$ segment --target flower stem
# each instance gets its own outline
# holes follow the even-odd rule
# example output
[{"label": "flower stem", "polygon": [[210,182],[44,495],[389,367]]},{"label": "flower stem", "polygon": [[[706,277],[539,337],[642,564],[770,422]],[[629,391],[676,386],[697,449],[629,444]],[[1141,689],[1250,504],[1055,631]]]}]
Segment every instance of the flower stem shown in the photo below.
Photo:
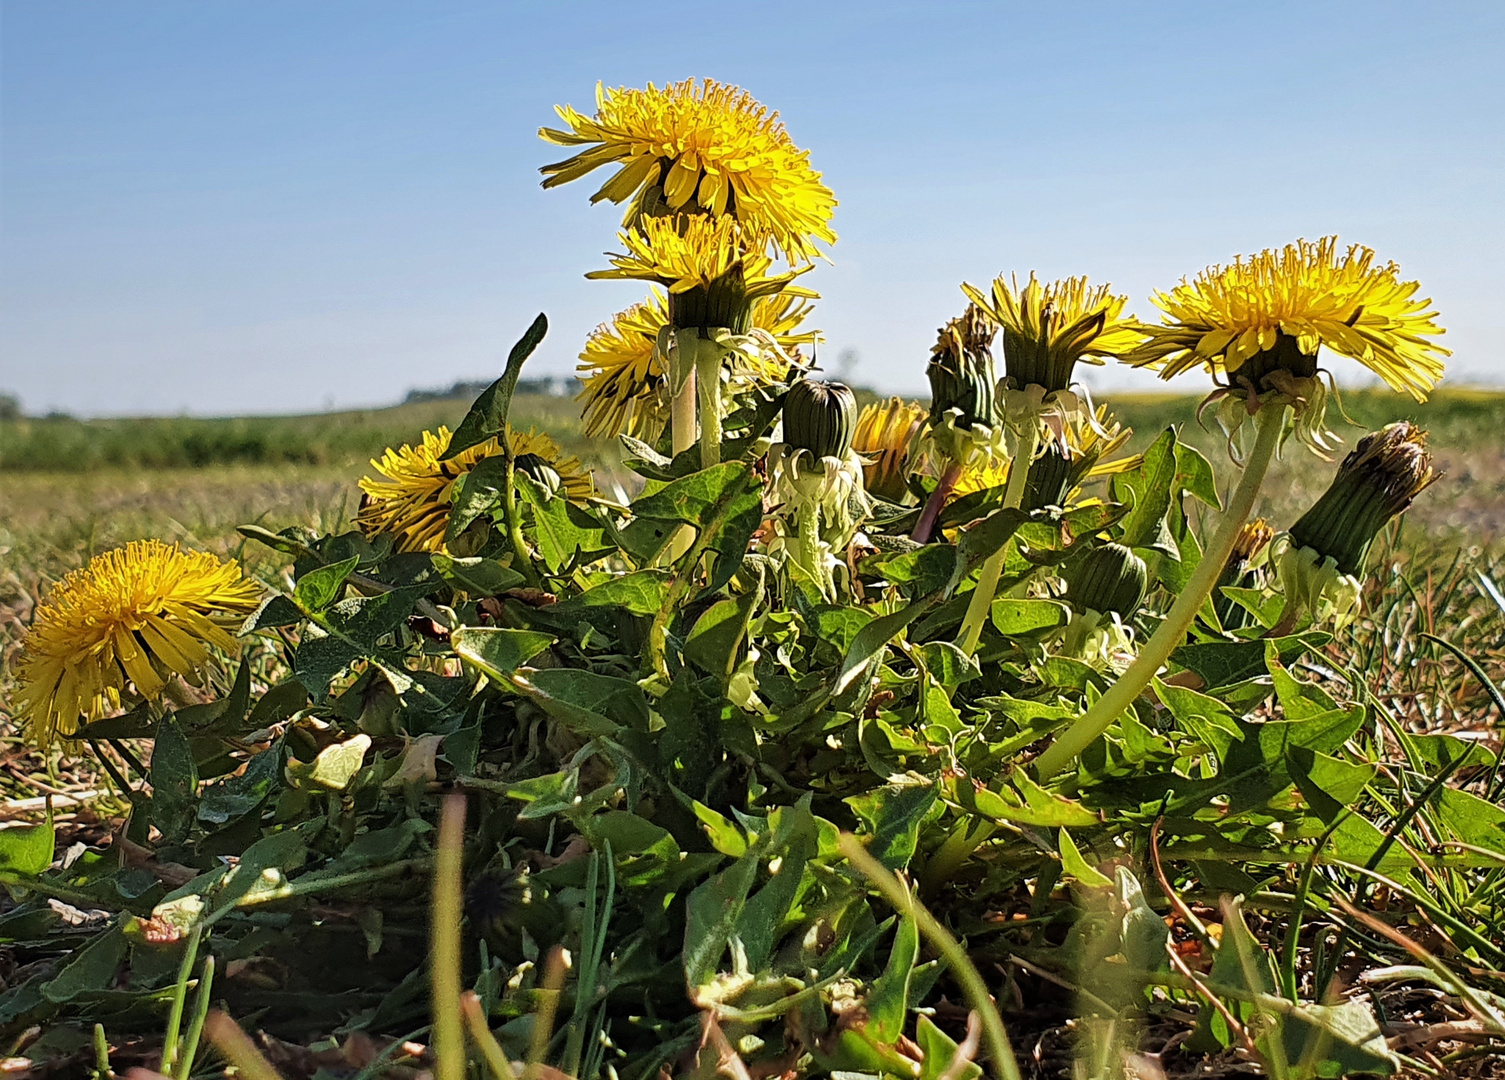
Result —
[{"label": "flower stem", "polygon": [[672,453],[676,456],[697,443],[697,407],[696,376],[693,369],[687,374],[686,381],[672,400],[671,427]]},{"label": "flower stem", "polygon": [[[695,445],[697,438],[697,381],[693,365],[686,375],[685,381],[673,398],[671,409],[671,441],[672,455],[677,456]],[[689,525],[680,525],[670,539],[667,551],[667,558],[670,563],[677,561],[688,551],[694,541],[694,531]]]},{"label": "flower stem", "polygon": [[1180,643],[1217,582],[1252,506],[1279,440],[1287,406],[1265,406],[1256,415],[1257,439],[1217,531],[1166,617],[1124,674],[1035,761],[1038,779],[1045,780],[1062,771],[1106,730],[1112,721],[1128,709]]},{"label": "flower stem", "polygon": [[528,586],[535,589],[542,589],[543,584],[533,564],[532,554],[524,534],[520,509],[517,502],[515,459],[509,442],[504,452],[504,489],[502,493],[503,515],[506,532],[514,557],[514,567],[523,575]]},{"label": "flower stem", "polygon": [[714,342],[703,340],[698,343],[699,350],[695,360],[695,375],[698,388],[701,468],[709,468],[720,463],[722,435],[720,381],[721,352]]},{"label": "flower stem", "polygon": [[[962,623],[960,645],[963,652],[970,656],[975,653],[984,627],[988,619],[1003,567],[1008,544],[1004,543],[983,565]],[[1039,421],[1031,416],[1020,434],[1018,447],[1009,472],[1003,505],[1003,509],[1017,509],[1022,501],[1028,477],[1039,442]]]},{"label": "flower stem", "polygon": [[800,505],[796,512],[796,561],[805,574],[819,587],[823,597],[829,601],[834,599],[834,585],[821,557],[819,527],[819,508],[813,500],[807,500]]},{"label": "flower stem", "polygon": [[462,868],[466,795],[456,791],[445,798],[442,810],[433,876],[430,961],[435,1075],[439,1080],[463,1080],[467,1072],[461,1010],[462,979],[461,930],[463,899]]},{"label": "flower stem", "polygon": [[935,489],[927,501],[911,535],[911,539],[921,544],[928,543],[939,516],[962,474],[962,465],[957,462],[951,462],[944,471]]}]

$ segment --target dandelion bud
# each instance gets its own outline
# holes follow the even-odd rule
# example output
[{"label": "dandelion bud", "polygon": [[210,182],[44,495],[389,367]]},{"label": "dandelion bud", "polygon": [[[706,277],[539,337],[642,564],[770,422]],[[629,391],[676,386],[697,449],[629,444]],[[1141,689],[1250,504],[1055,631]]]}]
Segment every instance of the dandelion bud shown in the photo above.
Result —
[{"label": "dandelion bud", "polygon": [[1079,612],[1090,610],[1129,619],[1142,604],[1147,588],[1148,573],[1146,563],[1128,547],[1115,543],[1108,543],[1090,550],[1073,568],[1067,579],[1067,598]]},{"label": "dandelion bud", "polygon": [[995,423],[996,376],[990,347],[995,331],[981,310],[974,305],[969,307],[963,316],[952,320],[941,330],[926,372],[932,390],[931,421],[937,425],[948,412],[956,409],[955,427],[969,429],[978,424],[991,428]]},{"label": "dandelion bud", "polygon": [[1034,459],[1025,483],[1025,488],[1020,505],[1023,510],[1037,510],[1052,506],[1064,506],[1067,494],[1073,485],[1075,463],[1059,445],[1052,441],[1040,456]]},{"label": "dandelion bud", "polygon": [[1326,493],[1288,530],[1293,546],[1310,548],[1323,557],[1330,557],[1340,572],[1356,576],[1361,571],[1371,543],[1386,523],[1409,507],[1416,496],[1436,479],[1426,441],[1426,432],[1407,421],[1400,421],[1361,438],[1354,451],[1346,456]]},{"label": "dandelion bud", "polygon": [[833,458],[844,461],[851,451],[857,415],[856,400],[852,390],[842,383],[801,380],[791,386],[783,406],[783,433],[785,443],[793,449],[806,451],[816,458]]},{"label": "dandelion bud", "polygon": [[1370,545],[1386,523],[1409,507],[1415,496],[1437,479],[1425,443],[1426,432],[1403,420],[1364,437],[1340,465],[1331,486],[1278,543],[1278,571],[1288,606],[1282,623],[1292,623],[1305,611],[1317,622],[1332,617],[1342,624],[1357,607],[1362,584],[1360,578]]}]

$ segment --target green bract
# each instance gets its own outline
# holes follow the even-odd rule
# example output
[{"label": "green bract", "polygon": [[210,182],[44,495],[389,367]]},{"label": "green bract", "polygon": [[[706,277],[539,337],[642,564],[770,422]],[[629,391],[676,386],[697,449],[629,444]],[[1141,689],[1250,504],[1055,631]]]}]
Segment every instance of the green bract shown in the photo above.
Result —
[{"label": "green bract", "polygon": [[1144,560],[1122,544],[1108,543],[1090,550],[1071,568],[1067,577],[1067,597],[1079,611],[1093,610],[1106,614],[1115,614],[1125,619],[1132,617],[1143,602],[1148,582],[1148,572]]},{"label": "green bract", "polygon": [[844,460],[851,451],[857,414],[856,399],[850,388],[841,383],[800,380],[792,384],[785,399],[782,415],[784,441],[795,449],[808,451],[815,458],[834,458]]}]

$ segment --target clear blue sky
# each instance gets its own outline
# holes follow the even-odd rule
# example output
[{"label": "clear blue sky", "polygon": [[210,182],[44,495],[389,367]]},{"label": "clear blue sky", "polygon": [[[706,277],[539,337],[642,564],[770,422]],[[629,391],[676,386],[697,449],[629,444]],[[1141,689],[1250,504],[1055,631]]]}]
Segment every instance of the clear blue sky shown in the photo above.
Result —
[{"label": "clear blue sky", "polygon": [[534,362],[536,373],[567,373],[589,328],[640,296],[634,284],[583,281],[613,244],[619,209],[588,206],[585,182],[543,193],[536,167],[561,155],[534,135],[559,101],[590,109],[596,80],[633,86],[705,75],[743,85],[780,113],[839,197],[834,265],[814,271],[827,368],[845,348],[860,354],[856,379],[891,390],[918,390],[935,327],[963,304],[956,283],[1010,270],[1111,280],[1148,316],[1148,292],[1240,252],[1333,232],[1397,260],[1440,306],[1457,378],[1505,381],[1505,64],[1505,2],[1050,3],[513,4],[426,0],[0,0],[0,391],[18,393],[28,407],[83,414],[278,411],[391,402],[409,388],[494,376],[509,345],[541,309],[553,325]]}]

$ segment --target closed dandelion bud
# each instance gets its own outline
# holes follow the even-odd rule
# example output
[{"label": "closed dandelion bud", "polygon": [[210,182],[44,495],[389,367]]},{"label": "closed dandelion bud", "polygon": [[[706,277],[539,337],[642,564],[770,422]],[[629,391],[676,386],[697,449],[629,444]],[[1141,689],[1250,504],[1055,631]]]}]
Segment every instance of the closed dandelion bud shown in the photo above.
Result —
[{"label": "closed dandelion bud", "polygon": [[1425,432],[1404,420],[1364,437],[1341,464],[1330,487],[1277,544],[1277,566],[1287,605],[1282,624],[1292,624],[1305,611],[1318,623],[1331,617],[1340,625],[1348,620],[1357,607],[1362,586],[1361,575],[1370,545],[1386,523],[1409,507],[1414,498],[1437,478],[1425,445]]},{"label": "closed dandelion bud", "polygon": [[1416,496],[1437,479],[1426,444],[1426,432],[1407,421],[1400,421],[1362,438],[1354,450],[1344,458],[1330,487],[1288,532],[1293,546],[1310,548],[1324,558],[1331,558],[1341,574],[1359,575],[1371,544],[1385,524],[1408,508]]},{"label": "closed dandelion bud", "polygon": [[1050,443],[1040,456],[1034,459],[1025,483],[1025,488],[1020,505],[1023,510],[1036,510],[1054,506],[1064,506],[1067,493],[1073,485],[1075,468],[1073,460],[1055,443]]},{"label": "closed dandelion bud", "polygon": [[1147,588],[1148,575],[1146,563],[1128,547],[1115,543],[1108,543],[1091,550],[1076,564],[1067,579],[1067,598],[1078,611],[1092,610],[1106,614],[1115,614],[1124,620],[1132,617],[1142,604]]},{"label": "closed dandelion bud", "polygon": [[532,897],[527,877],[514,868],[490,868],[478,875],[469,885],[465,893],[465,913],[471,925],[483,936],[488,937],[518,925]]},{"label": "closed dandelion bud", "polygon": [[804,450],[816,458],[834,458],[844,462],[851,452],[857,417],[856,399],[851,389],[842,383],[801,380],[790,386],[783,408],[783,437],[786,444],[796,451]]},{"label": "closed dandelion bud", "polygon": [[996,422],[995,409],[996,375],[990,347],[996,331],[976,306],[969,306],[964,316],[952,320],[941,330],[927,369],[932,395],[930,418],[937,425],[950,410],[956,410],[955,426],[966,430],[980,424],[991,428]]}]

